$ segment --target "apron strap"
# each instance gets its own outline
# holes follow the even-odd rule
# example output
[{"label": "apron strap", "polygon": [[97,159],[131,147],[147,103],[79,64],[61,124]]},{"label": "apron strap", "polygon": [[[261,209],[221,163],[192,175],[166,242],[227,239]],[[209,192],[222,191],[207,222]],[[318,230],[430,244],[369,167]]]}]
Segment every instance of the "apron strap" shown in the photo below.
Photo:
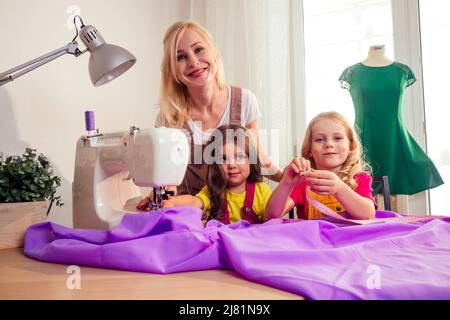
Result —
[{"label": "apron strap", "polygon": [[242,88],[238,87],[231,87],[231,91],[230,112],[230,124],[235,125],[241,125],[241,120],[242,98]]},{"label": "apron strap", "polygon": [[[255,213],[252,208],[253,204],[255,189],[255,183],[251,183],[247,182],[246,185],[246,192],[243,206],[241,209],[242,219],[254,224],[261,223],[258,217]],[[218,220],[225,224],[230,224],[228,205],[227,201],[225,201],[224,208],[224,215]]]},{"label": "apron strap", "polygon": [[[241,125],[241,121],[242,101],[242,88],[238,87],[233,87],[232,85],[231,89],[230,106],[230,124],[239,125]],[[183,127],[183,129],[187,130],[193,141],[193,133],[187,121],[186,121]]]}]

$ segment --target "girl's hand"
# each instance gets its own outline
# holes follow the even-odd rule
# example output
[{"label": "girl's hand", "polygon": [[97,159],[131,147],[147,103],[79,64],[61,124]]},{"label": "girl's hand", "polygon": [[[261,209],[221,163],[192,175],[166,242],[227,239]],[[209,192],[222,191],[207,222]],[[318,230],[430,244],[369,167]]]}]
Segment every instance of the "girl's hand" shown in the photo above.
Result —
[{"label": "girl's hand", "polygon": [[151,196],[146,196],[148,197],[144,197],[137,205],[136,208],[139,210],[149,210],[149,202],[151,198]]},{"label": "girl's hand", "polygon": [[[153,200],[153,192],[151,192],[149,196],[143,198],[136,206],[137,209],[140,210],[150,210],[149,203],[149,202]],[[176,197],[177,193],[177,187],[175,186],[170,186],[165,188],[168,191],[172,191]]]},{"label": "girl's hand", "polygon": [[299,185],[305,178],[305,172],[309,171],[311,170],[310,161],[304,158],[299,158],[295,157],[289,165],[285,169],[280,183],[291,186]]},{"label": "girl's hand", "polygon": [[163,208],[171,208],[176,206],[175,200],[174,197],[170,197],[169,199],[163,201]]},{"label": "girl's hand", "polygon": [[322,196],[335,195],[343,188],[344,183],[334,172],[326,170],[312,170],[305,174],[307,183],[312,191]]}]

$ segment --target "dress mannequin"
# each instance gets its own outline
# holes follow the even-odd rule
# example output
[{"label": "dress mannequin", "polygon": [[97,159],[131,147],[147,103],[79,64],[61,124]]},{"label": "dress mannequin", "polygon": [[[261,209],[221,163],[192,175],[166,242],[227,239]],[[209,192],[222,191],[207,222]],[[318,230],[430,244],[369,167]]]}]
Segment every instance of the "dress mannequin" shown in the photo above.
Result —
[{"label": "dress mannequin", "polygon": [[376,67],[380,67],[389,65],[393,63],[393,61],[392,61],[385,56],[385,46],[383,45],[373,45],[375,46],[370,46],[367,58],[361,63],[367,66]]},{"label": "dress mannequin", "polygon": [[388,176],[391,195],[411,195],[443,184],[442,178],[431,160],[409,133],[403,122],[403,116],[402,109],[405,90],[416,81],[415,75],[410,67],[397,61],[392,61],[385,57],[384,45],[369,47],[368,57],[363,61],[346,68],[339,79],[342,87],[349,90],[353,101],[355,112],[355,125],[358,129],[360,138],[365,150],[366,157],[372,168],[374,176]]}]

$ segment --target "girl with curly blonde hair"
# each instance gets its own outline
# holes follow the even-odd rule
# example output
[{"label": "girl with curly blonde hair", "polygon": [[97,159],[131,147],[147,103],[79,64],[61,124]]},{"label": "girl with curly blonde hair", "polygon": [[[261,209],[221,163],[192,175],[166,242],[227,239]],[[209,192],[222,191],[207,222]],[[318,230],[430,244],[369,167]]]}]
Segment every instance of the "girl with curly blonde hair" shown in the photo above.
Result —
[{"label": "girl with curly blonde hair", "polygon": [[325,112],[318,115],[310,122],[306,131],[302,148],[301,158],[295,158],[285,169],[280,183],[273,193],[266,207],[266,217],[271,218],[281,216],[296,206],[299,217],[303,219],[310,219],[325,217],[309,200],[314,199],[341,215],[346,215],[354,219],[370,219],[375,217],[375,205],[372,193],[372,180],[370,167],[364,160],[363,151],[356,132],[346,119],[340,114],[336,112]]}]

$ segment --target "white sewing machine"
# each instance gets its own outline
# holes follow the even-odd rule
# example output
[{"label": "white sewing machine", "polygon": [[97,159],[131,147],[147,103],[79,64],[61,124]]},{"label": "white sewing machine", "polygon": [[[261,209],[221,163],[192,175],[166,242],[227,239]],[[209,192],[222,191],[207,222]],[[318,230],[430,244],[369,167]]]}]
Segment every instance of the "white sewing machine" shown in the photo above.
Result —
[{"label": "white sewing machine", "polygon": [[96,229],[111,229],[119,223],[126,212],[137,212],[136,205],[142,197],[141,187],[153,187],[154,196],[150,204],[151,209],[161,208],[165,193],[165,187],[181,184],[186,170],[189,158],[189,146],[186,136],[181,130],[168,128],[156,128],[141,130],[135,127],[131,127],[129,132],[122,132],[90,135],[81,137],[77,141],[73,190],[73,223],[75,228]]}]

